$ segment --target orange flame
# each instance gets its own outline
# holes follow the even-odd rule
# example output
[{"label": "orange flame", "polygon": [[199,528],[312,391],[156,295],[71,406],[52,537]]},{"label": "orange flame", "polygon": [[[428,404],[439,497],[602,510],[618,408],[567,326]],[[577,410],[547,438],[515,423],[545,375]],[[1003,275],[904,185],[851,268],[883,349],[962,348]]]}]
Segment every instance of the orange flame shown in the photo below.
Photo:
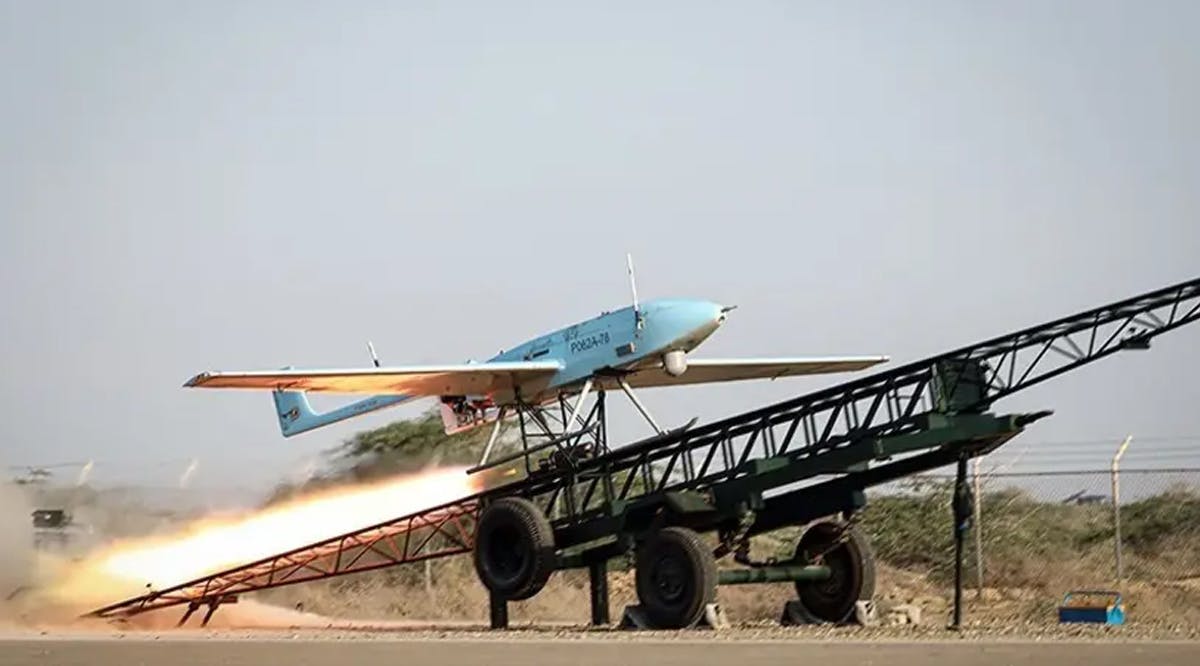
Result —
[{"label": "orange flame", "polygon": [[55,596],[81,603],[108,603],[146,592],[146,585],[158,591],[188,581],[452,501],[479,491],[478,482],[460,467],[426,472],[364,485],[328,490],[240,516],[212,517],[196,521],[176,533],[122,541],[110,545],[69,566],[53,589]]}]

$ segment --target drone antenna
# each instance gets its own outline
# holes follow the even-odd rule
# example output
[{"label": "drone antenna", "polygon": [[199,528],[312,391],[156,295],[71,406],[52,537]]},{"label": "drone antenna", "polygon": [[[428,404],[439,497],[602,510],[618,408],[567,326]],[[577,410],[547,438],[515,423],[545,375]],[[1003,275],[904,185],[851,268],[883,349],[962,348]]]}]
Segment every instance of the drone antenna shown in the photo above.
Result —
[{"label": "drone antenna", "polygon": [[377,356],[375,349],[373,346],[372,342],[368,341],[367,346],[374,365],[376,368],[380,367],[380,363]]},{"label": "drone antenna", "polygon": [[638,328],[642,327],[642,317],[638,301],[635,278],[631,253],[627,253],[627,267],[632,296],[633,309],[635,316],[635,320]]}]

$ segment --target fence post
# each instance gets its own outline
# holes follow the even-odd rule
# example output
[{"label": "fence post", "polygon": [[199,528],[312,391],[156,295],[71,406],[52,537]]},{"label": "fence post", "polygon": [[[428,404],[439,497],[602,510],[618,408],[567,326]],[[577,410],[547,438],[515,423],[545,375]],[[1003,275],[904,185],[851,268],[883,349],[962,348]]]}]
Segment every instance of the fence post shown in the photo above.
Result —
[{"label": "fence post", "polygon": [[984,565],[983,560],[981,510],[980,473],[980,457],[974,457],[973,462],[973,488],[974,500],[973,504],[976,569],[976,577],[977,597],[982,598],[984,583]]},{"label": "fence post", "polygon": [[1111,489],[1113,513],[1114,539],[1115,565],[1116,580],[1119,585],[1123,583],[1122,543],[1120,525],[1119,473],[1119,462],[1124,453],[1131,442],[1132,435],[1125,438],[1112,459],[1111,464]]},{"label": "fence post", "polygon": [[973,502],[967,484],[967,453],[959,453],[952,505],[954,525],[954,537],[955,553],[954,572],[955,576],[953,618],[951,628],[956,630],[961,629],[962,608],[963,570],[963,545],[966,530],[970,527],[972,516],[971,508],[966,502]]}]

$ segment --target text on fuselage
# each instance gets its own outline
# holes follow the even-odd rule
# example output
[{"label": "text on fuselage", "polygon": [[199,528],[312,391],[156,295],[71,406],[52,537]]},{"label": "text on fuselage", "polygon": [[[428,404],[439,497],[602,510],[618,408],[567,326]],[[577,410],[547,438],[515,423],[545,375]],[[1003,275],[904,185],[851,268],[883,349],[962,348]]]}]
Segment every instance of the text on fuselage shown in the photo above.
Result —
[{"label": "text on fuselage", "polygon": [[600,346],[609,344],[610,337],[608,332],[600,332],[595,334],[579,337],[571,340],[569,344],[570,353],[574,354],[584,352]]}]

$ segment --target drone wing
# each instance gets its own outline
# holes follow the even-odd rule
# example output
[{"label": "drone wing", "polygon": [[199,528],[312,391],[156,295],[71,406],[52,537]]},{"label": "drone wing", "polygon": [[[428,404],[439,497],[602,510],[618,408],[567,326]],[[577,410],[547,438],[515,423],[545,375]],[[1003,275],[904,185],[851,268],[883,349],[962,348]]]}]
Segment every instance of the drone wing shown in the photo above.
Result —
[{"label": "drone wing", "polygon": [[562,368],[558,361],[542,362],[499,362],[438,366],[381,367],[344,369],[287,369],[268,371],[203,372],[185,382],[184,387],[251,389],[382,395],[402,395],[416,397],[434,397],[446,395],[484,395],[539,379],[547,379]]},{"label": "drone wing", "polygon": [[781,377],[851,372],[867,368],[890,360],[885,356],[855,356],[844,357],[776,358],[750,359],[687,359],[687,369],[679,376],[670,375],[661,361],[636,370],[625,378],[632,388],[642,388],[685,385],[760,379],[776,379]]}]

